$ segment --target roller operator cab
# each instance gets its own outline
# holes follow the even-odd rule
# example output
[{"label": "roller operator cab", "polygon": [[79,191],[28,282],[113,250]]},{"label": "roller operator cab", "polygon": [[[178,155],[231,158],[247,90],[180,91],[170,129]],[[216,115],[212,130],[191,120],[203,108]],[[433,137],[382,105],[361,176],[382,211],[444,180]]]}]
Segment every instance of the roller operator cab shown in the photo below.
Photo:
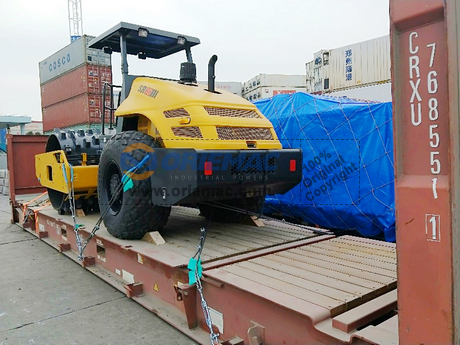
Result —
[{"label": "roller operator cab", "polygon": [[[42,185],[47,187],[53,207],[62,213],[70,210],[69,194],[74,195],[78,206],[87,209],[99,209],[109,233],[117,237],[127,239],[140,239],[147,231],[162,230],[167,221],[172,205],[184,205],[197,206],[205,217],[222,222],[239,222],[249,214],[261,212],[266,195],[285,193],[301,181],[302,161],[300,149],[282,149],[272,125],[253,105],[237,95],[214,89],[214,66],[218,58],[213,55],[208,64],[208,85],[197,85],[196,80],[196,68],[192,60],[191,47],[201,42],[196,38],[122,22],[90,42],[90,47],[121,53],[122,77],[121,103],[115,113],[117,134],[107,136],[102,125],[102,133],[56,129],[49,139],[45,153],[36,156],[36,173]],[[187,61],[180,65],[180,79],[176,81],[144,76],[133,76],[128,74],[127,54],[136,55],[140,58],[161,58],[185,50]]]}]

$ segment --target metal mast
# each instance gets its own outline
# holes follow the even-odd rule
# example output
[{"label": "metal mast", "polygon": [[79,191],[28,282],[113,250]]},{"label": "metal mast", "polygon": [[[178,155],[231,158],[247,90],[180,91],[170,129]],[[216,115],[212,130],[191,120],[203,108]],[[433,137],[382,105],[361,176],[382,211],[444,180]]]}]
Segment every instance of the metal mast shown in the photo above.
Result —
[{"label": "metal mast", "polygon": [[68,7],[69,25],[69,29],[71,41],[72,42],[81,37],[83,32],[82,13],[81,4],[81,0],[68,0]]}]

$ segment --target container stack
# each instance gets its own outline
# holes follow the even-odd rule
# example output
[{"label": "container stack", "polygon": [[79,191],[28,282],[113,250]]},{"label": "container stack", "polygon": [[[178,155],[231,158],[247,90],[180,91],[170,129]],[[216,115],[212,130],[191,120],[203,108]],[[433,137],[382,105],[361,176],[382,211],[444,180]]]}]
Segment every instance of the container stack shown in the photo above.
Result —
[{"label": "container stack", "polygon": [[9,195],[9,179],[8,170],[6,169],[1,169],[0,172],[0,193],[4,195]]},{"label": "container stack", "polygon": [[[242,96],[242,83],[240,82],[223,82],[215,81],[215,87],[219,92],[219,90],[223,90],[229,92],[230,92],[239,96]],[[198,81],[198,84],[207,85],[208,81]]]},{"label": "container stack", "polygon": [[[103,102],[102,98],[103,86],[105,82],[112,83],[111,56],[97,49],[88,48],[88,43],[93,37],[85,35],[39,63],[42,111],[43,117],[43,130],[46,134],[56,128],[95,128],[100,127]],[[106,111],[106,124],[109,119],[109,112]],[[109,97],[107,96],[105,105],[109,105]]]},{"label": "container stack", "polygon": [[279,94],[291,94],[297,92],[306,92],[305,83],[305,75],[292,75],[270,74],[259,74],[259,75],[243,83],[242,90],[242,96],[250,101],[255,101],[261,99],[270,98]]}]

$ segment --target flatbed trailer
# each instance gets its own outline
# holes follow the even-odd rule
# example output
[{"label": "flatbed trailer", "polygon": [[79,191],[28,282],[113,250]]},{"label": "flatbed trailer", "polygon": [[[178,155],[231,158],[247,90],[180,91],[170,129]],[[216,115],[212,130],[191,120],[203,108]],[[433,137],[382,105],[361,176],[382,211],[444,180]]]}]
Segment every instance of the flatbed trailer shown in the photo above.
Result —
[{"label": "flatbed trailer", "polygon": [[[170,219],[163,233],[164,243],[152,236],[150,242],[143,240],[122,240],[111,236],[102,225],[86,248],[84,260],[79,262],[71,215],[59,215],[47,202],[47,194],[22,195],[17,197],[15,209],[19,223],[27,231],[36,236],[162,318],[199,343],[210,343],[196,287],[188,284],[188,261],[195,254],[200,235],[200,228],[205,226],[207,231],[206,242],[202,253],[203,273],[202,283],[204,295],[211,312],[213,324],[222,344],[303,344],[318,343],[327,344],[352,343],[358,340],[377,345],[382,334],[392,343],[397,343],[396,284],[396,249],[394,244],[351,236],[337,237],[328,231],[272,220],[264,220],[261,227],[251,224],[226,224],[206,221],[195,208],[173,207]],[[85,226],[79,229],[83,239],[87,238],[100,214],[90,214],[77,220]],[[378,318],[378,325],[371,323]]]},{"label": "flatbed trailer", "polygon": [[[265,228],[225,226],[209,223],[207,229],[210,234],[203,253],[203,293],[210,307],[213,324],[223,344],[343,344],[347,343],[386,344],[460,344],[460,211],[460,144],[459,31],[460,5],[454,0],[390,0],[390,11],[395,152],[397,249],[393,244],[349,236],[336,237],[331,234],[318,235],[306,230],[291,229],[289,224],[267,224]],[[200,343],[209,343],[209,338],[200,309],[200,302],[194,286],[188,285],[187,259],[198,241],[198,226],[204,220],[190,209],[175,209],[164,235],[167,243],[158,245],[141,241],[123,241],[112,237],[102,228],[88,247],[83,266],[111,284]],[[46,137],[8,136],[8,161],[13,220],[72,259],[77,261],[72,223],[68,216],[58,216],[43,204],[26,204],[44,190],[34,178],[33,156],[44,151]],[[87,215],[83,232],[87,234],[94,219]],[[235,247],[223,249],[219,244],[232,242]],[[25,223],[20,216],[28,216]]]}]

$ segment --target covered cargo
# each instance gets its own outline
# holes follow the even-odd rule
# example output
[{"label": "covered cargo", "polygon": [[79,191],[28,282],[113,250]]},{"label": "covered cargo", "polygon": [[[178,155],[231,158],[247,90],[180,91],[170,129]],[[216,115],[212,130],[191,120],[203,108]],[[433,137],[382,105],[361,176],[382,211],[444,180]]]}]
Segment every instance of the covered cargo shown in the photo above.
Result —
[{"label": "covered cargo", "polygon": [[7,151],[6,140],[7,128],[1,128],[0,131],[0,153],[5,152]]},{"label": "covered cargo", "polygon": [[303,178],[301,183],[285,194],[267,197],[265,210],[267,214],[300,219],[310,224],[337,230],[356,230],[366,236],[379,236],[383,234],[387,241],[395,241],[395,217],[392,112],[392,103],[366,103],[343,98],[310,95],[305,93],[297,93],[290,95],[279,95],[267,100],[262,100],[254,103],[259,109],[273,124],[278,137],[285,148],[303,148]]},{"label": "covered cargo", "polygon": [[[88,123],[100,123],[103,105],[102,100],[102,95],[91,94],[85,93],[49,106],[42,109],[43,115],[43,131],[48,132],[56,128],[63,128],[79,124]],[[106,109],[106,124],[109,120],[109,111]],[[108,106],[110,102],[110,97],[106,96],[106,106]]]},{"label": "covered cargo", "polygon": [[41,98],[42,108],[48,107],[51,105],[85,93],[94,94],[102,94],[103,86],[105,82],[111,83],[112,79],[111,66],[104,66],[85,64],[46,83],[41,85]]},{"label": "covered cargo", "polygon": [[85,35],[60,50],[39,63],[39,69],[40,85],[41,85],[82,65],[87,64],[91,64],[105,66],[111,66],[111,56],[97,49],[88,48],[89,41],[95,37]]}]

